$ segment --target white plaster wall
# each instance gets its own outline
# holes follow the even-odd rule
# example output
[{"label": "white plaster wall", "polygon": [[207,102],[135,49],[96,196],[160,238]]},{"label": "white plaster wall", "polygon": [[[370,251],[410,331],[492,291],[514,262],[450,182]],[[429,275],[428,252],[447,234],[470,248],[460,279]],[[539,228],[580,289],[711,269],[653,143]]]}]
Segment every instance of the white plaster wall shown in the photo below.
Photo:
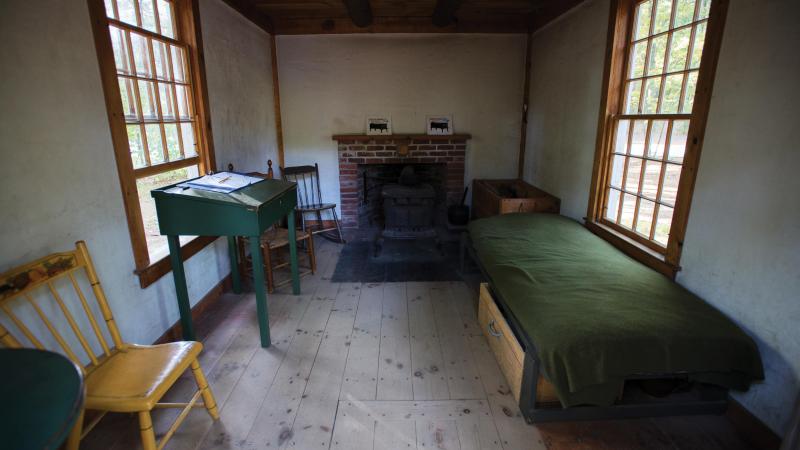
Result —
[{"label": "white plaster wall", "polygon": [[561,214],[580,220],[586,213],[593,160],[604,63],[605,39],[609,6],[608,0],[588,0],[536,33],[532,42],[529,109],[524,178],[561,199]]},{"label": "white plaster wall", "polygon": [[319,162],[324,195],[327,201],[339,202],[337,146],[330,136],[342,133],[364,133],[366,114],[388,114],[395,133],[425,133],[426,115],[453,114],[455,133],[471,133],[473,138],[468,142],[465,182],[475,177],[515,177],[519,144],[524,64],[525,37],[521,35],[326,35],[322,36],[278,36],[278,53],[283,127],[287,165]]},{"label": "white plaster wall", "polygon": [[[797,395],[800,370],[800,209],[797,197],[800,192],[800,152],[796,137],[800,114],[800,51],[800,34],[797,27],[800,5],[796,0],[736,0],[730,4],[692,208],[677,281],[710,302],[739,323],[757,340],[766,366],[766,381],[735,397],[779,434],[784,433]],[[585,215],[594,154],[597,116],[599,111],[609,0],[591,0],[534,36],[533,71],[525,178],[562,197],[562,212],[577,219]]]},{"label": "white plaster wall", "polygon": [[[52,252],[70,249],[78,239],[86,240],[125,340],[150,344],[178,319],[173,280],[170,273],[143,291],[133,273],[134,263],[117,173],[87,6],[84,0],[43,0],[32,2],[21,0],[6,0],[0,3],[0,105],[0,272]],[[226,243],[223,239],[202,250],[185,264],[190,298],[194,304],[230,271]],[[233,40],[242,27],[232,24],[229,31]],[[218,134],[227,135],[223,127]],[[214,64],[214,56],[207,63]]]},{"label": "white plaster wall", "polygon": [[245,172],[257,171],[266,172],[268,159],[272,159],[277,169],[277,148],[273,94],[270,36],[219,0],[200,0],[200,6],[208,91],[217,165],[220,170],[225,169],[232,162],[236,171]]}]

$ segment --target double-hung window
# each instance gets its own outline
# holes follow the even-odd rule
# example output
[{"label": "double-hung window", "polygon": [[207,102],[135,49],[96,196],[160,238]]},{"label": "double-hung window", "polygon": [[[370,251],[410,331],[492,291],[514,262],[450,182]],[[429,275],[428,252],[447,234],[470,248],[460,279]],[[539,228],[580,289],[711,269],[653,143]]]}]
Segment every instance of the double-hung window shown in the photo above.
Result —
[{"label": "double-hung window", "polygon": [[[99,60],[104,86],[136,266],[142,286],[147,285],[168,271],[166,238],[160,234],[150,190],[200,175],[214,166],[208,128],[203,127],[205,90],[202,79],[194,4],[191,0],[88,0],[92,12]],[[206,238],[192,243],[196,251],[207,242]],[[193,240],[187,237],[181,244],[188,244]]]},{"label": "double-hung window", "polygon": [[666,274],[674,273],[677,268],[707,114],[724,10],[724,0],[618,0],[613,10],[606,72],[607,92],[601,116],[601,131],[598,141],[596,168],[588,218],[592,228],[645,259],[653,260]]}]

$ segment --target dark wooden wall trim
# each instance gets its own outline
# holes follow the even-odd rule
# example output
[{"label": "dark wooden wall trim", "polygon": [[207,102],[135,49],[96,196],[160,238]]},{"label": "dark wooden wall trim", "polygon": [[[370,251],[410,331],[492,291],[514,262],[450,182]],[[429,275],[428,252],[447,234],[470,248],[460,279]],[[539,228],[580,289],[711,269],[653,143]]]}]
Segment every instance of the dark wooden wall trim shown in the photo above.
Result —
[{"label": "dark wooden wall trim", "polygon": [[[206,293],[206,294],[191,310],[192,320],[196,322],[219,301],[223,293],[231,290],[232,282],[231,274],[228,274]],[[182,340],[182,328],[180,324],[180,320],[178,320],[153,343],[158,344]]]},{"label": "dark wooden wall trim", "polygon": [[532,37],[532,33],[528,32],[525,50],[524,80],[522,104],[522,113],[518,162],[517,178],[523,179],[525,159],[527,134],[528,116],[529,101],[530,81],[531,57]]}]

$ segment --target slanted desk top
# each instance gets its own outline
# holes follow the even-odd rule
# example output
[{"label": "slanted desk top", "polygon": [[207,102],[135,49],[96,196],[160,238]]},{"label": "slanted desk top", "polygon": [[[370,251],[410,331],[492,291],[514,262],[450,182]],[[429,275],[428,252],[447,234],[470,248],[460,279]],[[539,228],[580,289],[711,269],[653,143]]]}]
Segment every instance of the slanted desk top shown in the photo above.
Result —
[{"label": "slanted desk top", "polygon": [[155,201],[161,235],[167,235],[180,313],[184,339],[195,340],[184,271],[180,255],[179,235],[228,236],[233,291],[237,293],[241,292],[241,286],[235,236],[250,236],[254,286],[262,347],[268,347],[270,343],[266,296],[264,284],[263,257],[260,246],[260,234],[285,216],[288,220],[289,242],[293,290],[294,295],[300,294],[294,222],[294,210],[297,204],[297,183],[280,180],[266,179],[229,193],[224,193],[177,186],[183,182],[153,190],[151,194]]}]

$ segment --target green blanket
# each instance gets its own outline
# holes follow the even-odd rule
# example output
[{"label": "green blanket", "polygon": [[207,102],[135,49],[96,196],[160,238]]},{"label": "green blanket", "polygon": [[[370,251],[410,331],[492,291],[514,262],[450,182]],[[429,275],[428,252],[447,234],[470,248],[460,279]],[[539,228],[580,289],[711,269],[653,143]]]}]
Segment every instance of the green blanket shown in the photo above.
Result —
[{"label": "green blanket", "polygon": [[554,385],[564,407],[583,404],[610,405],[618,394],[624,378],[641,373],[686,373],[692,379],[744,391],[753,380],[763,379],[762,363],[755,342],[734,323],[715,308],[677,284],[627,256],[571,219],[551,214],[510,214],[473,221],[468,228],[480,261],[490,278],[492,288],[500,295],[536,348],[544,376]]}]

